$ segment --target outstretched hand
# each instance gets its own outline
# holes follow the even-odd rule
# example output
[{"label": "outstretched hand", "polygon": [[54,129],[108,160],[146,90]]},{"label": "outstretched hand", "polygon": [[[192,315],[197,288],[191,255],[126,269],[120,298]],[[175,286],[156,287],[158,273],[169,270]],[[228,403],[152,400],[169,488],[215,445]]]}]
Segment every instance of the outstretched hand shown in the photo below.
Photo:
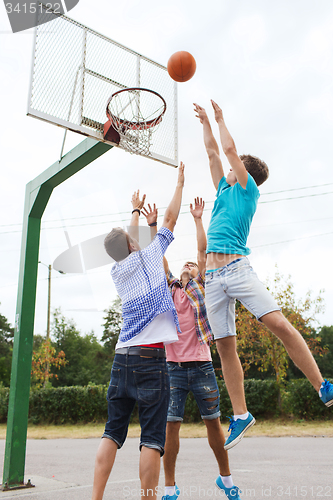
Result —
[{"label": "outstretched hand", "polygon": [[208,120],[208,118],[206,112],[204,108],[195,103],[193,103],[194,107],[194,110],[196,114],[196,117],[199,118],[200,122],[202,123],[205,121],[203,120]]},{"label": "outstretched hand", "polygon": [[190,211],[194,219],[201,219],[203,212],[205,204],[205,202],[201,199],[203,198],[196,197],[194,201],[194,208],[192,204],[190,204]]},{"label": "outstretched hand", "polygon": [[142,208],[142,212],[145,217],[146,217],[147,223],[148,225],[152,225],[150,224],[157,222],[158,212],[158,208],[157,210],[156,206],[154,202],[153,209],[149,203],[148,205],[149,211],[144,207]]},{"label": "outstretched hand", "polygon": [[218,123],[218,121],[223,120],[223,115],[222,110],[215,101],[211,100],[212,106],[214,110],[215,115],[215,119]]},{"label": "outstretched hand", "polygon": [[133,210],[136,209],[137,209],[141,210],[144,204],[146,197],[145,193],[142,198],[142,200],[140,200],[139,191],[138,189],[132,196],[131,202],[132,204]]}]

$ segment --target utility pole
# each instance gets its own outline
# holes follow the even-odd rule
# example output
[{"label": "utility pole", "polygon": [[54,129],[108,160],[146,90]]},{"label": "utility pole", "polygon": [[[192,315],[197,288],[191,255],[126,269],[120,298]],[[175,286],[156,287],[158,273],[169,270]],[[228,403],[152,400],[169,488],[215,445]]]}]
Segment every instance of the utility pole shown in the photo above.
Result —
[{"label": "utility pole", "polygon": [[[51,312],[51,278],[52,266],[51,264],[47,265],[40,261],[38,261],[38,263],[43,265],[48,268],[48,291],[47,312],[47,322],[46,337],[46,341],[47,345],[49,343],[50,335]],[[47,383],[49,379],[49,363],[47,360],[45,367],[45,378],[43,386],[46,387]],[[59,273],[64,274],[66,274],[62,271],[58,271]]]},{"label": "utility pole", "polygon": [[47,329],[46,340],[48,341],[50,337],[50,323],[51,303],[51,272],[52,268],[51,263],[48,267],[48,299],[47,318]]}]

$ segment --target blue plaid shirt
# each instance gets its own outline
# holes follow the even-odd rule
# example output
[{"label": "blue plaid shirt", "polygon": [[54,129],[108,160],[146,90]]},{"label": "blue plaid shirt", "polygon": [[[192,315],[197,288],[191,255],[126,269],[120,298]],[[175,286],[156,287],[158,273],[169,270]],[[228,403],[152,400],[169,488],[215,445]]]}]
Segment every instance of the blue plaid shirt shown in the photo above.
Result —
[{"label": "blue plaid shirt", "polygon": [[163,257],[169,245],[174,239],[173,233],[165,227],[161,227],[150,244],[142,250],[131,253],[127,258],[120,262],[115,263],[111,270],[111,276],[122,302],[123,326],[119,338],[121,342],[125,342],[131,339],[137,335],[158,315],[168,311],[172,311],[177,329],[180,330],[176,310],[170,293],[165,275],[163,264]]}]

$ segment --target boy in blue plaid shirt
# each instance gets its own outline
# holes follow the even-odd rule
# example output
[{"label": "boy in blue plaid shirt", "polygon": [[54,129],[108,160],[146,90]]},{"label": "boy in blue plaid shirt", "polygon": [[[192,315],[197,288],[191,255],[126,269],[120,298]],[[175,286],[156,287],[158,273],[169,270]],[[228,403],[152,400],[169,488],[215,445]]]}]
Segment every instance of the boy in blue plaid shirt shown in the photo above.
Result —
[{"label": "boy in blue plaid shirt", "polygon": [[[105,250],[116,262],[112,268],[111,274],[122,302],[123,324],[116,350],[107,396],[108,406],[108,419],[96,457],[92,500],[102,500],[106,484],[112,469],[117,450],[122,446],[126,438],[130,416],[137,401],[141,429],[139,474],[141,482],[141,496],[147,498],[156,498],[160,467],[160,457],[164,454],[165,432],[170,389],[165,357],[164,344],[177,341],[178,320],[164,273],[163,262],[164,253],[174,238],[173,232],[180,210],[184,180],[184,166],[181,162],[175,193],[165,213],[163,224],[152,242],[142,250],[134,237],[120,228],[114,228],[105,239]],[[132,203],[133,208],[131,224],[132,228],[138,226],[140,213],[144,203],[145,196],[140,200],[139,192],[133,194]]]}]

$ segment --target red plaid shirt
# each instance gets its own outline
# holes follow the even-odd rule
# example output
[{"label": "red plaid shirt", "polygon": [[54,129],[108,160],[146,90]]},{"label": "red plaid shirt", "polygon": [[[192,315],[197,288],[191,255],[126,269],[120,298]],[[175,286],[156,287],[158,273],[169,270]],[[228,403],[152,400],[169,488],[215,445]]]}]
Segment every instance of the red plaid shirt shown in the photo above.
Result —
[{"label": "red plaid shirt", "polygon": [[[192,278],[183,288],[189,299],[194,313],[196,333],[197,333],[198,339],[201,344],[206,344],[210,345],[213,340],[213,337],[211,329],[207,316],[205,301],[205,284],[204,277],[199,273],[196,278]],[[167,277],[167,281],[173,298],[176,286],[182,288],[180,280],[175,278],[169,270]]]}]

